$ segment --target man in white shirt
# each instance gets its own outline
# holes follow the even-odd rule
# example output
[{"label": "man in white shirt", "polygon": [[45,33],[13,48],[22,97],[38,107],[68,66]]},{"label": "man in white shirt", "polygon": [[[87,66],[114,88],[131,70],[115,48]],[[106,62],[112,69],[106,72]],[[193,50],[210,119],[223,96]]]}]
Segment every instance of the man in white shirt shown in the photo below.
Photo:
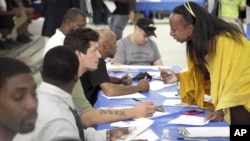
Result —
[{"label": "man in white shirt", "polygon": [[35,127],[35,123],[37,116],[37,104],[36,91],[35,93],[36,88],[36,84],[31,71],[28,66],[15,59],[7,57],[0,57],[0,115],[0,141],[11,141],[17,133],[24,133],[31,132]]},{"label": "man in white shirt", "polygon": [[53,141],[66,140],[97,141],[106,141],[108,137],[116,139],[124,134],[128,134],[128,130],[124,128],[120,128],[113,130],[103,130],[97,131],[93,128],[88,128],[85,130],[83,130],[82,125],[77,113],[73,113],[75,108],[73,103],[71,94],[74,86],[78,80],[78,75],[79,61],[75,53],[70,49],[63,46],[57,46],[46,53],[43,63],[43,67],[41,72],[43,80],[37,89],[38,107],[38,118],[35,126],[35,130],[30,134],[17,136],[15,140],[22,141]]},{"label": "man in white shirt", "polygon": [[65,15],[64,18],[63,22],[60,28],[55,30],[57,31],[55,33],[51,38],[49,38],[45,45],[44,49],[43,56],[52,48],[56,46],[63,45],[64,39],[67,34],[72,30],[79,29],[77,28],[82,28],[86,26],[86,17],[84,13],[80,9],[76,8],[72,8],[68,10]]}]

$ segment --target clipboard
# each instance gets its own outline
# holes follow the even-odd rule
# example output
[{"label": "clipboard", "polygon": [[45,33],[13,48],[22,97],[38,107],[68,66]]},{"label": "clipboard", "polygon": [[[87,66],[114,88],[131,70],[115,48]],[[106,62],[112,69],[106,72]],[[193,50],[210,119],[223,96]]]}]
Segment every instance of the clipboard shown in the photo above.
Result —
[{"label": "clipboard", "polygon": [[218,137],[229,137],[230,135],[230,128],[228,127],[181,127],[179,128],[178,129],[178,133],[182,135],[186,138],[198,138],[205,137],[203,138]]}]

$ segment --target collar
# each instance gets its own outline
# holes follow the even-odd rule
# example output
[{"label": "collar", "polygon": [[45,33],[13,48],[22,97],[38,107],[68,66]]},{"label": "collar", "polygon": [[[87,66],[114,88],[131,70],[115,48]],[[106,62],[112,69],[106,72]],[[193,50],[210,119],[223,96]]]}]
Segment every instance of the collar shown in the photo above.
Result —
[{"label": "collar", "polygon": [[42,81],[39,87],[38,86],[39,93],[36,95],[41,95],[45,94],[55,96],[59,98],[65,102],[67,104],[73,108],[75,107],[73,103],[72,96],[71,94],[54,85],[47,83],[43,81]]}]

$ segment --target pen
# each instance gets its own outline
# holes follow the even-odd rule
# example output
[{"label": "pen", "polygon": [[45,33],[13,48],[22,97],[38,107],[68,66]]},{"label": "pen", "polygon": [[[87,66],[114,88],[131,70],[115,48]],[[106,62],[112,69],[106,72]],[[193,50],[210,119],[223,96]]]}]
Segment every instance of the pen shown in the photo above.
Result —
[{"label": "pen", "polygon": [[137,102],[141,102],[141,100],[134,98],[132,98],[133,100]]},{"label": "pen", "polygon": [[[157,107],[156,111],[161,112],[165,112],[163,106],[164,105],[161,105],[157,106]],[[132,98],[133,100],[137,102],[141,102],[141,100],[134,98]]]},{"label": "pen", "polygon": [[209,141],[205,139],[193,138],[186,138],[178,137],[177,140],[185,140],[198,141]]}]

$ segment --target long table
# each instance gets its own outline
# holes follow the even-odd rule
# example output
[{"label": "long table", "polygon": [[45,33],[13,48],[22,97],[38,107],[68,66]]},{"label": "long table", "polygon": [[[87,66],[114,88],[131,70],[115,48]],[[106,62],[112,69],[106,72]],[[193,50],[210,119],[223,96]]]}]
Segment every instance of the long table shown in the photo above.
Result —
[{"label": "long table", "polygon": [[[168,120],[169,121],[176,118],[182,114],[182,111],[188,110],[197,109],[197,107],[192,107],[170,106],[164,106],[164,110],[171,113],[171,114],[166,115],[154,118],[153,117],[154,123],[149,127],[158,135],[159,139],[162,134],[163,129],[167,128],[170,129],[170,133],[172,137],[173,137],[177,140],[178,137],[183,137],[178,132],[177,128],[180,127],[189,127],[188,125],[184,125],[168,124]],[[137,104],[137,102],[130,98],[124,99],[107,99],[107,98],[103,96],[103,91],[99,91],[98,99],[94,107],[94,108],[107,107],[124,107],[133,106]],[[159,92],[177,92],[177,85],[173,85],[173,86],[168,87],[158,90],[151,90],[147,92],[142,93],[147,97],[139,100],[143,101],[153,101],[155,105],[159,105],[163,103],[167,98],[159,94]],[[218,126],[229,127],[229,125],[224,121],[220,122],[210,122],[204,126],[210,127],[208,126]],[[112,129],[115,127],[110,126],[110,122],[105,124],[101,124],[96,126],[97,131],[98,130],[103,129]],[[130,75],[134,76],[139,73],[135,71],[136,72],[117,72],[115,73],[111,72],[110,75],[119,76],[121,76],[127,73],[131,74]],[[154,68],[142,68],[138,69],[141,72],[158,72],[158,70]],[[205,138],[209,141],[229,141],[229,138]],[[169,68],[176,71],[176,72],[180,71],[180,68],[176,66],[173,66]],[[207,112],[209,112],[209,110],[205,110],[205,112],[198,115],[204,117]],[[161,81],[159,80],[150,80],[153,81]],[[129,121],[131,120],[127,120],[125,121]]]},{"label": "long table", "polygon": [[[172,11],[174,7],[178,6],[179,5],[183,4],[187,2],[187,0],[137,0],[137,11],[144,11],[146,15],[147,16],[148,16],[150,12],[155,11]],[[189,0],[195,2],[199,4],[205,8],[207,8],[207,0]]]}]

